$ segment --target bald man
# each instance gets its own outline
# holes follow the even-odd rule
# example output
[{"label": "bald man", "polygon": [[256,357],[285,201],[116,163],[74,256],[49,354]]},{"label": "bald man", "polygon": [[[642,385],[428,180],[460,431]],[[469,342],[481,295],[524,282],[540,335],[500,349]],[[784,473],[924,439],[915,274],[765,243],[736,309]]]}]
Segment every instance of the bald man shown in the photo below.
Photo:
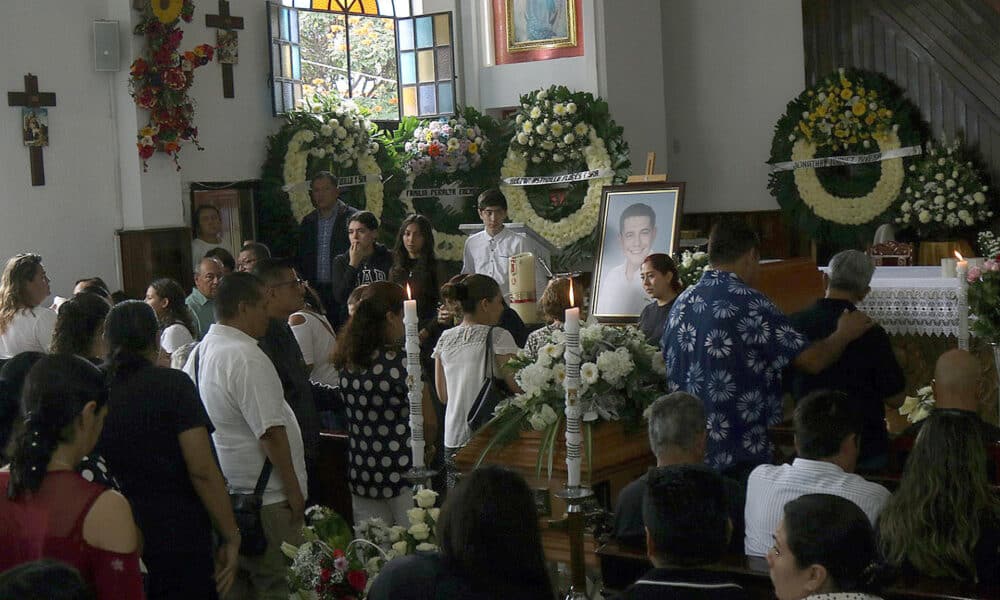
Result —
[{"label": "bald man", "polygon": [[[935,398],[935,411],[945,411],[964,414],[970,414],[976,417],[985,444],[1000,442],[1000,428],[982,420],[978,415],[980,385],[982,377],[982,369],[976,358],[966,350],[954,349],[943,353],[937,361],[932,386]],[[906,430],[903,435],[916,435],[925,421],[920,421]]]}]

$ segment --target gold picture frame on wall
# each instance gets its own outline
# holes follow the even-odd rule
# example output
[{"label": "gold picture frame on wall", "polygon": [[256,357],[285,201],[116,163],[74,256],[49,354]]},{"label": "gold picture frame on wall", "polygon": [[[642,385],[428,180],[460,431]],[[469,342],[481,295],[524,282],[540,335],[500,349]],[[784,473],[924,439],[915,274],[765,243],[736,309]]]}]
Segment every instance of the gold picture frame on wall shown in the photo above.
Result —
[{"label": "gold picture frame on wall", "polygon": [[582,0],[493,0],[496,64],[506,64],[578,56],[583,54],[581,17]]}]

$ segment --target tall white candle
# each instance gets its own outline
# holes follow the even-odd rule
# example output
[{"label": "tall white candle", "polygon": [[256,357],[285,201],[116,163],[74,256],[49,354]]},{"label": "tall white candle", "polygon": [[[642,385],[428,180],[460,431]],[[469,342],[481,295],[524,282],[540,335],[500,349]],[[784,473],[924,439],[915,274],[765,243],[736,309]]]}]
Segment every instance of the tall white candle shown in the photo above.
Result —
[{"label": "tall white candle", "polygon": [[[423,434],[423,421],[422,406],[423,386],[420,359],[418,324],[416,300],[410,299],[404,301],[405,350],[407,358],[406,363],[409,406],[409,422],[411,434],[411,453],[412,465],[415,469],[424,467],[424,454],[425,442]],[[412,293],[408,283],[406,289],[408,298],[412,298]]]},{"label": "tall white candle", "polygon": [[574,291],[571,279],[570,284],[570,307],[565,312],[564,323],[565,341],[564,357],[566,368],[566,376],[564,382],[566,398],[566,458],[569,487],[580,487],[582,455],[581,448],[582,444],[581,421],[582,410],[578,399],[581,357],[580,338],[580,309],[574,306]]},{"label": "tall white candle", "polygon": [[968,272],[968,262],[962,259],[961,253],[955,252],[958,259],[956,270],[958,281],[958,315],[959,321],[958,344],[961,349],[968,349],[968,286],[967,274]]}]

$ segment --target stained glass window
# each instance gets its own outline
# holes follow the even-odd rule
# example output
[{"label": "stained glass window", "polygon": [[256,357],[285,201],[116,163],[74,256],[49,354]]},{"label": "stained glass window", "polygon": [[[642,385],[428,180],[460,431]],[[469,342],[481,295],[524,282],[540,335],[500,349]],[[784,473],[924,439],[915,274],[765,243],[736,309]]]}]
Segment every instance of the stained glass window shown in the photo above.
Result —
[{"label": "stained glass window", "polygon": [[274,114],[281,114],[304,104],[304,99],[318,93],[349,98],[368,109],[375,121],[397,121],[403,116],[425,117],[453,114],[455,104],[455,65],[452,13],[414,16],[410,0],[277,0],[268,3],[272,78],[274,85]]}]

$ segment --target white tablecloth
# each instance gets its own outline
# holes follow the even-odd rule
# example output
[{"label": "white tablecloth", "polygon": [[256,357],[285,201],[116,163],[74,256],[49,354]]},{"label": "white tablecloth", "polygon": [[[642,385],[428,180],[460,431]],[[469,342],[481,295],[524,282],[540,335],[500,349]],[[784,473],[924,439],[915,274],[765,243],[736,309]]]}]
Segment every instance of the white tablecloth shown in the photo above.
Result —
[{"label": "white tablecloth", "polygon": [[[967,297],[957,277],[941,277],[941,267],[877,267],[870,285],[871,291],[866,298],[858,307],[878,322],[891,334],[943,335],[958,337],[960,347],[968,347],[968,314]],[[828,272],[828,267],[820,267],[824,272]]]}]

